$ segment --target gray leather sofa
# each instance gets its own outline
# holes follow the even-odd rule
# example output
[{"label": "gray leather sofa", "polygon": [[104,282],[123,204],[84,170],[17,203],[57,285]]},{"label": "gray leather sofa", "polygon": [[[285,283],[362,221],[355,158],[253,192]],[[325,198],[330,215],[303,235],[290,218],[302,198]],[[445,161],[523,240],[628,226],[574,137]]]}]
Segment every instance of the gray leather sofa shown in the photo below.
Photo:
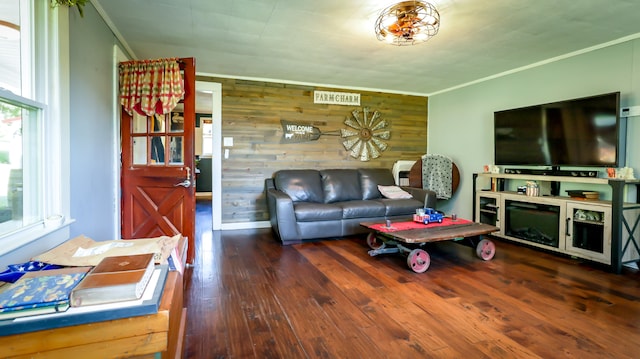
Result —
[{"label": "gray leather sofa", "polygon": [[281,170],[265,181],[265,187],[271,225],[278,238],[285,244],[298,243],[305,240],[340,237],[369,232],[366,228],[360,226],[360,222],[405,219],[410,219],[417,208],[428,207],[435,208],[436,202],[435,192],[418,188],[401,187],[414,197],[406,199],[394,199],[384,198],[378,189],[378,185],[391,186],[395,184],[391,171],[387,169],[327,169],[323,170],[303,169],[301,170]]}]

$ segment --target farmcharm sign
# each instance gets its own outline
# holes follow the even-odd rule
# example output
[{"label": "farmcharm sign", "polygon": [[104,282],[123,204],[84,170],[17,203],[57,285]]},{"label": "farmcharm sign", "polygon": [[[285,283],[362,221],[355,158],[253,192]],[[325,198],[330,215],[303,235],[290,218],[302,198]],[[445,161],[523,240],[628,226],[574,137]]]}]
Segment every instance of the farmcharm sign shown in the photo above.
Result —
[{"label": "farmcharm sign", "polygon": [[356,93],[337,92],[323,91],[314,91],[314,103],[319,104],[330,104],[341,105],[356,106],[360,106],[360,94]]}]

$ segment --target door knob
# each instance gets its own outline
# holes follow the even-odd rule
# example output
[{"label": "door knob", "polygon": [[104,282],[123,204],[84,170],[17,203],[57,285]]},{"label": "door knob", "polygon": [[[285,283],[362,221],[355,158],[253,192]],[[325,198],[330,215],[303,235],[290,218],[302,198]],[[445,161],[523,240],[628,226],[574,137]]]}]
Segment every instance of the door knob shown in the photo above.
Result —
[{"label": "door knob", "polygon": [[186,187],[184,188],[189,188],[191,185],[191,181],[189,179],[185,179],[185,180],[181,182],[174,185],[174,187],[181,186]]},{"label": "door knob", "polygon": [[188,167],[183,168],[186,170],[186,179],[183,181],[174,185],[174,187],[181,186],[187,188],[188,188],[192,185],[191,176],[191,169]]}]

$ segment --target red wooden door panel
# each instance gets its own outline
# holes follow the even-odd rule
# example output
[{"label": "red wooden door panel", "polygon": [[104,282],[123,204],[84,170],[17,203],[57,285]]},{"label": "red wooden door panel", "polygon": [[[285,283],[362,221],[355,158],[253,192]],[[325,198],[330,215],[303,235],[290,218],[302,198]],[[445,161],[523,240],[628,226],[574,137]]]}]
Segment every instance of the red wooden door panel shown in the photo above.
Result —
[{"label": "red wooden door panel", "polygon": [[130,115],[122,109],[121,121],[122,165],[121,173],[122,217],[122,238],[128,239],[154,237],[165,235],[172,236],[179,233],[188,238],[187,262],[192,264],[195,256],[195,182],[193,177],[194,161],[195,107],[195,62],[193,58],[180,59],[180,66],[183,73],[185,93],[183,100],[170,114],[150,116]]}]

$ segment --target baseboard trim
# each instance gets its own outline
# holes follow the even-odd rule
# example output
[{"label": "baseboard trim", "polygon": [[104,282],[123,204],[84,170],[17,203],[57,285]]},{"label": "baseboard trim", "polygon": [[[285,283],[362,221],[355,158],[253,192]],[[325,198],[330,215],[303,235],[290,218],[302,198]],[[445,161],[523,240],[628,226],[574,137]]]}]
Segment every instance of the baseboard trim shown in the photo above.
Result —
[{"label": "baseboard trim", "polygon": [[271,226],[270,221],[261,221],[257,222],[249,222],[227,223],[223,223],[221,226],[221,230],[234,230],[247,229],[251,229],[270,228]]}]

